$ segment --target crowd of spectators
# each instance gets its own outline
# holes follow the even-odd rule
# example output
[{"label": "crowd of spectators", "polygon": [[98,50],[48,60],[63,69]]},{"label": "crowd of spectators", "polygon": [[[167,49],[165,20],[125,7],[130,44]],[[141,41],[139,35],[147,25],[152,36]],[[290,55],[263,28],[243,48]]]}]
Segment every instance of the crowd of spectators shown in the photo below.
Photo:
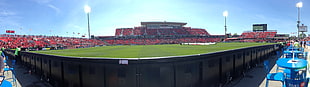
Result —
[{"label": "crowd of spectators", "polygon": [[65,37],[51,36],[47,36],[37,35],[39,36],[31,35],[11,35],[3,34],[1,35],[0,36],[0,47],[11,48],[15,48],[19,46],[20,46],[23,48],[43,48],[47,47],[51,48],[74,48],[87,47],[91,47],[100,45],[104,45],[106,44],[102,41],[93,39],[79,38]]},{"label": "crowd of spectators", "polygon": [[274,38],[275,37],[277,32],[244,32],[244,34],[243,32],[239,38]]},{"label": "crowd of spectators", "polygon": [[146,45],[165,44],[169,44],[190,43],[197,43],[216,42],[220,42],[222,38],[204,38],[192,37],[172,38],[130,38],[126,39],[122,38],[118,38],[106,40],[89,39],[83,38],[62,37],[54,36],[45,36],[37,35],[39,36],[31,35],[11,35],[3,34],[1,35],[0,36],[0,47],[6,47],[4,48],[14,49],[19,46],[24,49],[37,50],[42,50],[43,48],[58,49],[59,49],[82,48],[106,45]]},{"label": "crowd of spectators", "polygon": [[116,29],[115,34],[115,38],[111,39],[112,38],[107,39],[101,38],[103,41],[110,45],[145,45],[164,44],[171,44],[190,43],[201,43],[214,42],[218,42],[222,41],[223,36],[213,36],[208,33],[205,29],[193,28],[189,27],[175,28],[162,28],[156,29],[154,28],[148,29],[145,27],[135,27],[133,28],[122,28]]},{"label": "crowd of spectators", "polygon": [[263,32],[243,32],[240,36],[236,35],[236,37],[226,38],[225,41],[228,42],[283,42],[287,40],[289,38],[287,37],[276,37],[277,33],[278,32],[270,31],[267,31]]},{"label": "crowd of spectators", "polygon": [[180,29],[147,29],[144,27],[136,27],[134,28],[124,28],[116,29],[115,34],[115,36],[133,36],[150,35],[156,35],[154,36],[163,35],[172,35],[170,36],[179,35],[191,35],[206,36],[211,35],[204,29],[192,28],[188,27],[184,27]]},{"label": "crowd of spectators", "polygon": [[199,43],[216,42],[221,42],[221,38],[202,38],[189,37],[185,38],[142,38],[144,39],[140,38],[136,38],[120,39],[104,40],[106,42],[111,45],[147,45],[164,44],[172,44],[189,43]]}]

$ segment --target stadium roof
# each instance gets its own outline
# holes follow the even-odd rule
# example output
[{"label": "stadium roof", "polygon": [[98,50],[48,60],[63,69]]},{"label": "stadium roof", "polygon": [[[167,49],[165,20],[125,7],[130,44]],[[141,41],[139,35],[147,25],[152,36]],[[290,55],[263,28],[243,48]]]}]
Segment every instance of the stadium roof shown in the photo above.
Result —
[{"label": "stadium roof", "polygon": [[141,22],[141,25],[154,24],[173,24],[186,25],[188,23],[176,22],[167,22],[163,21],[165,22]]}]

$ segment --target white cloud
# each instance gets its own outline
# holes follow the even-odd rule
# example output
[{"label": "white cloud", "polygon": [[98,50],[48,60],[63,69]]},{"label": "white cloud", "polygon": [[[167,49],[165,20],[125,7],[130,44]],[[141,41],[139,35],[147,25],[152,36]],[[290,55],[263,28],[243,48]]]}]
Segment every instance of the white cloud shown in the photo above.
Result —
[{"label": "white cloud", "polygon": [[67,24],[65,25],[65,29],[79,30],[84,28],[80,26],[72,23]]},{"label": "white cloud", "polygon": [[8,11],[8,7],[10,7],[10,4],[7,3],[6,0],[0,0],[0,16],[4,16],[15,15],[15,13],[9,10]]},{"label": "white cloud", "polygon": [[266,17],[263,15],[258,14],[254,16],[256,18],[254,19],[261,20],[266,20]]},{"label": "white cloud", "polygon": [[48,4],[47,6],[56,11],[57,15],[58,14],[60,13],[60,9],[54,6],[55,5]]},{"label": "white cloud", "polygon": [[72,26],[76,29],[83,30],[84,28],[80,26],[76,25],[74,25]]},{"label": "white cloud", "polygon": [[8,29],[17,29],[22,28],[22,26],[19,22],[19,20],[22,18],[18,16],[9,16],[7,17],[0,17],[1,21],[0,20],[1,28]]},{"label": "white cloud", "polygon": [[31,0],[41,5],[45,5],[50,8],[54,10],[54,12],[55,10],[57,14],[59,14],[61,10],[54,5],[53,5],[49,3],[53,0]]},{"label": "white cloud", "polygon": [[33,1],[40,4],[45,4],[51,2],[53,0],[31,0]]},{"label": "white cloud", "polygon": [[22,18],[21,16],[18,16],[18,13],[13,11],[9,9],[0,9],[0,20],[1,18],[0,22],[1,26],[0,29],[17,29],[22,28],[22,24],[21,26],[20,21]]},{"label": "white cloud", "polygon": [[0,10],[0,16],[12,16],[16,15],[16,13],[11,11],[6,10],[2,10],[1,12]]}]

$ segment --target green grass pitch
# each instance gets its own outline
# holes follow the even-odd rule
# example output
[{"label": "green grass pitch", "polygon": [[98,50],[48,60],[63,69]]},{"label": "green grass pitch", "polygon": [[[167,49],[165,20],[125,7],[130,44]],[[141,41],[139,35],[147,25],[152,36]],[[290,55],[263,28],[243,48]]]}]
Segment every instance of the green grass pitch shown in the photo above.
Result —
[{"label": "green grass pitch", "polygon": [[274,44],[276,43],[218,43],[214,45],[181,45],[177,44],[167,45],[134,45],[114,46],[108,46],[98,47],[86,48],[72,49],[58,50],[38,51],[31,51],[31,52],[44,54],[57,55],[62,56],[81,57],[85,57],[106,58],[138,58],[155,57],[176,56],[190,55],[197,54],[202,54],[206,53],[215,52],[233,49],[263,45]]}]

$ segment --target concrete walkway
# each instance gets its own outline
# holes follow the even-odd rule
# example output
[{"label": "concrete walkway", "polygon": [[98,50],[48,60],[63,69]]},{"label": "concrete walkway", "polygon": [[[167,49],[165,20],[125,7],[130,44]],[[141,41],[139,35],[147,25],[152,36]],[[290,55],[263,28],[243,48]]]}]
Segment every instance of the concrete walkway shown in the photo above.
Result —
[{"label": "concrete walkway", "polygon": [[4,71],[5,80],[10,81],[13,85],[13,87],[52,87],[51,85],[45,82],[40,80],[40,78],[36,75],[33,74],[26,69],[26,68],[19,65],[17,65],[14,67],[16,79],[16,83],[14,83],[12,77],[12,73],[11,71],[5,72]]},{"label": "concrete walkway", "polygon": [[[233,81],[229,84],[224,87],[265,87],[266,85],[266,77],[265,79],[266,74],[263,63],[262,63],[255,67],[256,68],[249,70],[251,71],[246,72],[245,76],[237,79]],[[275,57],[277,56],[272,56],[270,59],[269,57],[270,65],[273,66],[271,71],[269,72],[272,73],[276,73],[276,71],[277,65],[275,64],[277,59],[279,59]],[[278,81],[269,81],[268,87],[282,87],[282,83]],[[310,63],[309,58],[310,55],[309,54],[310,49],[305,49],[306,52],[308,52],[308,54],[307,58],[308,64]],[[307,76],[309,79],[310,75],[309,70],[307,70]],[[309,46],[308,48],[310,48]]]}]

